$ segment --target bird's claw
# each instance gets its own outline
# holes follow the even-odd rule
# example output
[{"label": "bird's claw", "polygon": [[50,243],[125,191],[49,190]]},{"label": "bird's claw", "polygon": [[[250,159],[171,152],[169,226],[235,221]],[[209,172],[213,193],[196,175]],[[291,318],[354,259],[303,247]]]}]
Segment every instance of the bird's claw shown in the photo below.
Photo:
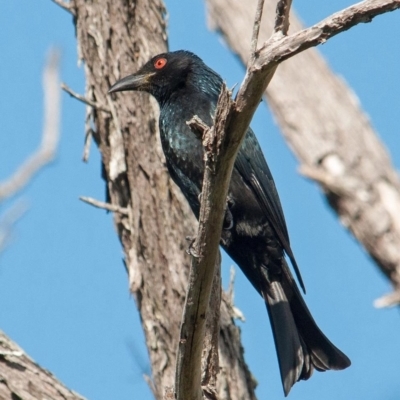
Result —
[{"label": "bird's claw", "polygon": [[233,199],[229,196],[227,198],[227,204],[225,212],[224,220],[223,225],[223,230],[231,230],[234,224],[234,221],[232,213],[230,209],[234,206],[235,203]]}]

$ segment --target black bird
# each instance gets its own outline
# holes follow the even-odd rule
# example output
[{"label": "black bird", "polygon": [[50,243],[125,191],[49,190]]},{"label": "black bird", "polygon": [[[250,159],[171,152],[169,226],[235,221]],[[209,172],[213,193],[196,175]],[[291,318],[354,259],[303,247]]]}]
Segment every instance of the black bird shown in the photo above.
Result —
[{"label": "black bird", "polygon": [[[286,396],[296,381],[309,379],[314,369],[320,371],[346,369],[350,364],[348,357],[332,344],[318,327],[306,305],[287,265],[284,255],[288,256],[295,271],[300,285],[304,289],[304,285],[290,245],[288,233],[282,209],[273,178],[253,131],[249,128],[237,157],[232,174],[221,241],[221,245],[239,266],[266,303],[273,332],[284,392]],[[127,91],[145,91],[154,96],[160,105],[159,125],[162,145],[170,175],[184,194],[197,218],[199,213],[203,174],[203,147],[200,139],[186,123],[196,114],[211,127],[218,98],[223,81],[220,76],[206,65],[195,54],[185,51],[178,51],[156,55],[137,72],[120,80],[111,87],[110,92]]]}]

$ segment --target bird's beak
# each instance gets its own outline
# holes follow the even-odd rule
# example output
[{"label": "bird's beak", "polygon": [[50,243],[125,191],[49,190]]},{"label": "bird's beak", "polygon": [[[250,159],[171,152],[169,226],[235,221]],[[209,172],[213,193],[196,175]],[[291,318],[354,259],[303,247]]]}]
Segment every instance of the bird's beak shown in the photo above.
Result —
[{"label": "bird's beak", "polygon": [[120,91],[137,90],[146,90],[150,83],[150,80],[154,73],[149,73],[147,74],[133,74],[123,78],[115,83],[110,89],[108,93],[112,93]]}]

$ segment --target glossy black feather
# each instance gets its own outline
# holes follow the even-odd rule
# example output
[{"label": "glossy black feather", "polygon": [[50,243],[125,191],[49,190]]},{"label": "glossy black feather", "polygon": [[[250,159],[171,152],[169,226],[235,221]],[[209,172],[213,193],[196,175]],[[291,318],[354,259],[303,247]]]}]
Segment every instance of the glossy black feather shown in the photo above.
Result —
[{"label": "glossy black feather", "polygon": [[[230,184],[227,209],[221,244],[239,266],[266,303],[274,336],[283,386],[286,396],[296,381],[309,378],[314,370],[343,369],[350,365],[350,360],[326,338],[316,324],[303,299],[284,258],[285,252],[290,259],[300,284],[304,291],[304,285],[291,248],[287,227],[274,181],[253,131],[249,127],[235,163]],[[221,77],[203,63],[200,58],[189,52],[180,51],[158,55],[145,64],[138,72],[117,82],[109,91],[136,90],[146,91],[156,98],[160,106],[160,117],[159,121],[161,141],[168,168],[172,178],[184,194],[196,216],[199,216],[199,196],[201,192],[204,168],[202,143],[197,134],[190,129],[186,122],[196,114],[207,124],[211,126],[222,82]]]}]

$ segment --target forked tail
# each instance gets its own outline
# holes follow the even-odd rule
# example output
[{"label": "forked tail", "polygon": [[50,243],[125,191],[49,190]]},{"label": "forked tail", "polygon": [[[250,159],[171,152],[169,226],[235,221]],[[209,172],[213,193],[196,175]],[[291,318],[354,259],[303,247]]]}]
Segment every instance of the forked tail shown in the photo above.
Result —
[{"label": "forked tail", "polygon": [[285,395],[287,396],[292,386],[299,380],[306,380],[312,375],[314,368],[319,371],[334,370],[341,370],[347,368],[351,363],[348,357],[329,341],[319,328],[313,318],[304,301],[285,261],[281,273],[276,279],[266,281],[262,294],[266,303],[272,327],[278,359],[281,377]]}]

